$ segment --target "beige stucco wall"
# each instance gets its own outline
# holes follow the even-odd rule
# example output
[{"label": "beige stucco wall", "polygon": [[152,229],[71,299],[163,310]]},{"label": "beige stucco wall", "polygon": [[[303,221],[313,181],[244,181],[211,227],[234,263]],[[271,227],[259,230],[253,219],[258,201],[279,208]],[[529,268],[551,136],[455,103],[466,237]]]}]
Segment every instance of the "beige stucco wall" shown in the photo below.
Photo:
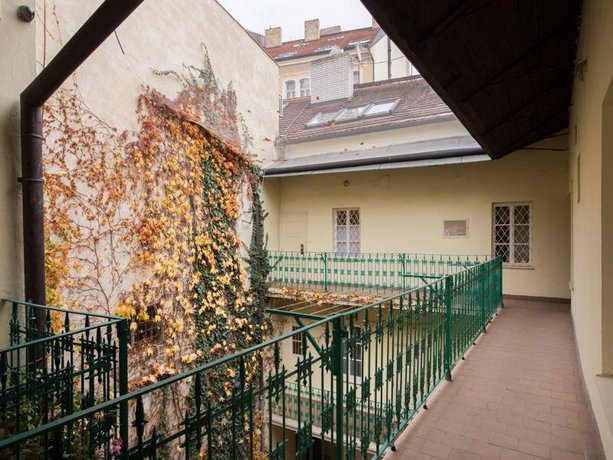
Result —
[{"label": "beige stucco wall", "polygon": [[[531,202],[533,206],[533,267],[529,269],[504,269],[504,290],[506,294],[569,298],[569,202],[567,182],[567,153],[526,150],[515,153],[501,160],[467,164],[368,172],[326,174],[280,178],[280,217],[287,213],[307,213],[307,225],[305,249],[309,251],[333,251],[333,208],[359,207],[361,216],[361,252],[412,252],[466,254],[491,254],[491,242],[492,202]],[[469,236],[465,238],[446,238],[442,236],[443,219],[469,219]],[[289,249],[282,247],[283,235],[280,235],[280,250]]]},{"label": "beige stucco wall", "polygon": [[[180,85],[171,77],[154,75],[152,70],[173,70],[181,72],[183,64],[201,66],[203,58],[201,43],[207,46],[215,76],[225,86],[231,82],[238,98],[238,110],[244,117],[254,141],[253,153],[263,160],[272,159],[274,147],[270,140],[275,138],[278,128],[278,66],[230,15],[214,0],[190,0],[186,2],[177,2],[170,0],[160,0],[153,2],[144,2],[117,30],[117,38],[111,35],[77,72],[76,77],[84,100],[93,112],[101,118],[120,128],[134,128],[136,121],[136,98],[144,85],[150,85],[173,98]],[[66,40],[77,30],[102,1],[96,0],[76,2],[68,0],[54,0],[62,38]],[[50,37],[58,37],[55,22],[48,5],[47,63],[59,49],[59,43]],[[39,62],[42,62],[44,33],[38,35]],[[38,8],[39,18],[43,17],[42,6]],[[42,19],[37,24],[42,31]]]},{"label": "beige stucco wall", "polygon": [[[437,123],[419,124],[407,127],[347,136],[338,136],[334,138],[318,140],[296,144],[286,144],[284,153],[285,158],[289,159],[327,153],[360,150],[366,150],[384,146],[459,136],[468,136],[468,133],[458,120],[454,119]],[[335,128],[330,127],[332,136]]]},{"label": "beige stucco wall", "polygon": [[[0,298],[23,298],[22,286],[23,280],[21,210],[21,188],[17,181],[20,171],[20,135],[19,112],[19,94],[35,76],[35,40],[36,28],[34,23],[26,23],[17,19],[16,14],[17,7],[25,3],[20,0],[7,0],[0,3],[0,54],[2,61],[0,68],[0,217],[2,223],[0,227]],[[8,329],[10,309],[9,305],[0,304],[0,348],[8,343]]]},{"label": "beige stucco wall", "polygon": [[[572,210],[572,314],[583,375],[603,444],[609,458],[613,458],[613,355],[613,300],[611,231],[613,204],[610,183],[613,179],[612,161],[613,151],[610,135],[613,131],[613,117],[611,113],[613,73],[613,60],[611,56],[611,44],[613,40],[613,3],[605,0],[585,1],[576,62],[588,61],[583,80],[577,79],[574,83],[570,120],[569,163],[570,178],[573,189]],[[580,154],[580,169],[577,163]]]}]

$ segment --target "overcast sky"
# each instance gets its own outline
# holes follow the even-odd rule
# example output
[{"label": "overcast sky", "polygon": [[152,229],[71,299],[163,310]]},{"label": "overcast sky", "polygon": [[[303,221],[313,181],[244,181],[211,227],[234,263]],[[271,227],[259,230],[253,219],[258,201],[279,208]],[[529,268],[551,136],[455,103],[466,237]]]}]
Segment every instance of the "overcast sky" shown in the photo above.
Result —
[{"label": "overcast sky", "polygon": [[304,34],[304,20],[319,18],[321,28],[339,25],[345,30],[371,26],[371,16],[359,0],[217,0],[245,28],[263,35],[265,28],[282,26],[282,39],[285,41],[303,38]]}]

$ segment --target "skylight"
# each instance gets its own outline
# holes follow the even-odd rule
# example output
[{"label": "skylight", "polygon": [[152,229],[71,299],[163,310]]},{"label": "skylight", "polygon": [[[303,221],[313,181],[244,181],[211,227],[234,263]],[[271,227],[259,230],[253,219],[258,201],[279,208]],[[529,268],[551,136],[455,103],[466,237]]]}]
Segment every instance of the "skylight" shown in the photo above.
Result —
[{"label": "skylight", "polygon": [[348,47],[358,45],[364,45],[369,43],[369,41],[367,38],[366,40],[362,40],[351,42],[347,45]]},{"label": "skylight", "polygon": [[365,116],[371,116],[387,114],[391,113],[399,101],[399,99],[395,99],[397,100],[390,101],[371,104],[365,111],[363,114]]},{"label": "skylight", "polygon": [[286,58],[291,57],[297,54],[296,52],[290,52],[288,53],[284,53],[279,55],[278,58]]},{"label": "skylight", "polygon": [[324,125],[332,121],[336,118],[340,111],[331,111],[329,112],[320,112],[307,123],[306,127],[311,127],[320,125]]},{"label": "skylight", "polygon": [[305,127],[313,127],[326,125],[332,123],[347,122],[361,119],[367,117],[383,116],[384,115],[391,114],[398,103],[400,99],[396,99],[391,101],[379,102],[366,105],[325,112],[320,112],[307,123]]},{"label": "skylight", "polygon": [[361,107],[348,108],[343,110],[334,120],[338,122],[355,120],[361,116],[367,107],[368,106],[359,106]]}]

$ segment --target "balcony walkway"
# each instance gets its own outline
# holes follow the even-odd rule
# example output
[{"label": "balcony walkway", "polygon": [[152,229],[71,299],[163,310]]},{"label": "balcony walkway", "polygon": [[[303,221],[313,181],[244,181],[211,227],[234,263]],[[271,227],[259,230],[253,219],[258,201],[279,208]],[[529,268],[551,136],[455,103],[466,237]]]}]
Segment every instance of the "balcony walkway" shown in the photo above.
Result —
[{"label": "balcony walkway", "polygon": [[453,373],[454,382],[443,382],[428,402],[429,409],[421,412],[396,442],[397,452],[388,451],[385,459],[410,460],[437,458],[454,460],[473,459],[551,459],[555,460],[604,459],[601,444],[589,408],[579,372],[568,305],[514,300],[506,300],[506,307],[480,338]]}]

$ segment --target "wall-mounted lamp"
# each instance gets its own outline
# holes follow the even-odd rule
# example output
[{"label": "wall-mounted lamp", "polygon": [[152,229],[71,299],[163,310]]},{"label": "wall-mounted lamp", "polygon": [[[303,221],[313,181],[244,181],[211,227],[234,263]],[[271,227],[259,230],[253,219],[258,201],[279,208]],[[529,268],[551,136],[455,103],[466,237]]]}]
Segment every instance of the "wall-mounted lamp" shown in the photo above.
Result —
[{"label": "wall-mounted lamp", "polygon": [[350,185],[350,181],[349,180],[345,180],[343,183],[344,188],[345,187],[348,187]]},{"label": "wall-mounted lamp", "polygon": [[35,16],[35,12],[30,6],[24,5],[22,5],[17,8],[17,15],[19,19],[25,22],[32,22]]}]

